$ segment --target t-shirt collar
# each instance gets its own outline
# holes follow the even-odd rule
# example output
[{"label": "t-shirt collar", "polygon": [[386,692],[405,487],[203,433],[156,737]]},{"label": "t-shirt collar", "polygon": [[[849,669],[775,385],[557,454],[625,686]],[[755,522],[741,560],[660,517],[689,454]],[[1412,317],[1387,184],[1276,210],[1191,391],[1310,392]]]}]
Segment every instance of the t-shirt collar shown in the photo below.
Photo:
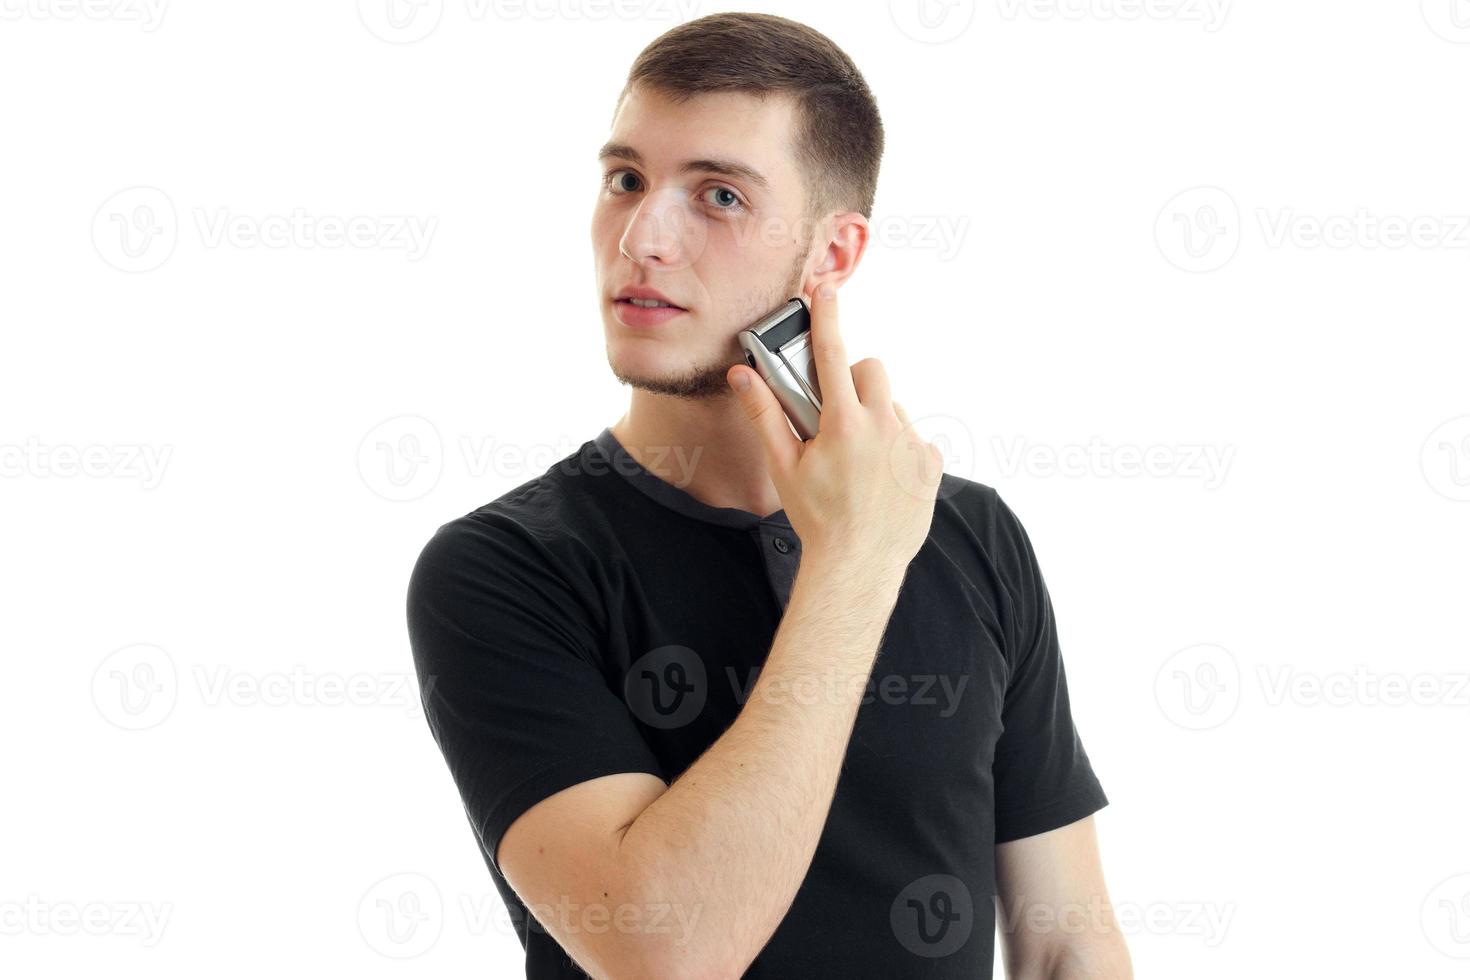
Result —
[{"label": "t-shirt collar", "polygon": [[611,463],[612,468],[648,497],[663,506],[697,520],[729,527],[748,529],[761,524],[769,524],[789,528],[790,524],[784,508],[764,517],[739,508],[711,506],[700,501],[685,491],[644,468],[619,442],[608,427],[603,430],[592,440],[600,454]]}]

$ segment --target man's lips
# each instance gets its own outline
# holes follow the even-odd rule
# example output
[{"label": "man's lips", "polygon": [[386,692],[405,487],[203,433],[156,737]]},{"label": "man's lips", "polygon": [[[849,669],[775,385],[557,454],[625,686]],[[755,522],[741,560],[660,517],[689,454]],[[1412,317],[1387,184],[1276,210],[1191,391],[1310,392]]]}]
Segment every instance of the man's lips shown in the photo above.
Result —
[{"label": "man's lips", "polygon": [[636,305],[627,300],[615,300],[613,304],[616,317],[625,325],[632,327],[655,327],[686,313],[685,309],[675,306],[645,307]]},{"label": "man's lips", "polygon": [[[633,303],[633,299],[642,299],[642,297],[625,297],[616,299],[615,302],[622,303],[626,303],[630,305],[637,305]],[[687,309],[677,305],[667,300],[659,300],[659,302],[675,309]],[[643,308],[654,308],[646,306]]]}]

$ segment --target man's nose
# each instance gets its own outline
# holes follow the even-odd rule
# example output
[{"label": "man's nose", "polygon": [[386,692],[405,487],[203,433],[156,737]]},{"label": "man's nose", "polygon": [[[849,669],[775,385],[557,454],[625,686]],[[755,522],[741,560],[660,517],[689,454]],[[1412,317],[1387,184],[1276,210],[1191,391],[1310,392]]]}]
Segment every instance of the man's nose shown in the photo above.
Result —
[{"label": "man's nose", "polygon": [[631,219],[620,244],[622,253],[637,263],[655,263],[662,268],[679,268],[690,264],[703,252],[706,239],[706,230],[700,218],[691,212],[691,202],[687,192],[675,187],[651,192],[640,203]]}]

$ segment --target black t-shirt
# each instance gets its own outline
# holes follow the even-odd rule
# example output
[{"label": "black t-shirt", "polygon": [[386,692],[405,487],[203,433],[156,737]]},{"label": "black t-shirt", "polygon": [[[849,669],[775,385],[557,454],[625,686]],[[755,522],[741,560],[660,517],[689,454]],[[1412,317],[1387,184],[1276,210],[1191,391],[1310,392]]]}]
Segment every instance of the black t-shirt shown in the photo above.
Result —
[{"label": "black t-shirt", "polygon": [[[586,976],[527,910],[502,876],[495,857],[504,830],[531,805],[578,782],[620,772],[649,772],[671,783],[733,722],[769,651],[799,564],[801,545],[782,511],[763,517],[735,508],[713,508],[639,465],[606,429],[541,475],[438,529],[419,556],[408,590],[408,628],[428,721],[526,952],[531,979]],[[994,488],[945,473],[928,538],[908,568],[859,709],[830,812],[808,873],[783,921],[744,976],[751,978],[990,978],[996,926],[994,845],[1064,826],[1108,805],[1073,722],[1053,611],[1028,535]]]}]

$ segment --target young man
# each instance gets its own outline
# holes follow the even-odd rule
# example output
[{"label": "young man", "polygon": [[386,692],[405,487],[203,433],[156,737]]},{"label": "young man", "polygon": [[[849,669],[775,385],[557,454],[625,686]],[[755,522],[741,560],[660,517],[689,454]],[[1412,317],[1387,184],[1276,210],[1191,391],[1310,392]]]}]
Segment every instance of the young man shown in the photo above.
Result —
[{"label": "young man", "polygon": [[[989,978],[998,898],[1003,906],[1007,971],[1016,978],[1130,978],[1129,957],[1110,913],[1090,814],[1108,803],[1072,723],[1053,611],[1026,531],[992,488],[941,472],[939,452],[915,435],[877,359],[847,364],[833,291],[854,274],[865,247],[884,135],[872,95],[852,62],[823,35],[782,17],[719,13],[672,29],[639,55],[618,102],[591,227],[608,362],[633,395],[626,415],[543,474],[438,530],[421,554],[408,590],[409,629],[429,722],[527,954],[527,977]],[[796,294],[808,298],[823,407],[818,435],[803,444],[736,343],[737,332]]]}]

